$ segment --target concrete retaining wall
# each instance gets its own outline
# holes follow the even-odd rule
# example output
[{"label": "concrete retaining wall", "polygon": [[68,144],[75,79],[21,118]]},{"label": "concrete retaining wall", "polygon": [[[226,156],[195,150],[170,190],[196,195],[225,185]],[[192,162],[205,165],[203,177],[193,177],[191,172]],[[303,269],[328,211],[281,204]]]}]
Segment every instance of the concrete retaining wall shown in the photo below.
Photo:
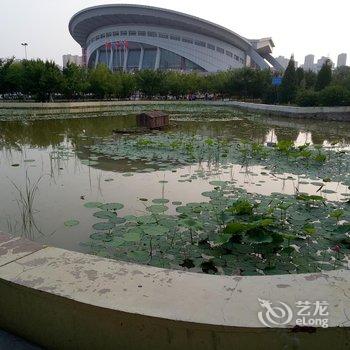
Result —
[{"label": "concrete retaining wall", "polygon": [[[126,263],[40,245],[0,233],[0,327],[50,349],[186,349],[196,350],[241,349],[348,349],[350,345],[350,272],[342,270],[315,274],[243,277],[239,276],[215,276],[163,269]],[[329,328],[313,327],[299,328],[294,318],[286,325],[279,328],[268,328],[258,320],[258,313],[263,310],[258,301],[259,297],[277,303],[281,300],[292,307],[298,300],[325,301],[329,303]]]},{"label": "concrete retaining wall", "polygon": [[338,107],[301,107],[291,106],[271,105],[251,103],[242,102],[234,101],[224,101],[220,102],[216,101],[213,104],[221,106],[232,106],[232,107],[248,111],[271,115],[283,116],[295,118],[304,118],[322,120],[350,121],[350,106]]},{"label": "concrete retaining wall", "polygon": [[90,117],[95,113],[101,113],[117,111],[119,107],[126,107],[124,106],[134,107],[142,105],[154,105],[159,103],[156,101],[97,101],[95,102],[73,102],[51,103],[30,103],[0,102],[0,119],[6,120],[6,118],[17,119],[45,119],[45,117],[51,118],[49,117],[60,115],[63,117],[68,118],[75,116],[80,117],[84,117],[83,114],[87,114],[86,117]]},{"label": "concrete retaining wall", "polygon": [[321,120],[327,120],[350,121],[350,106],[344,107],[302,107],[288,106],[270,105],[240,102],[226,100],[228,101],[196,101],[192,102],[180,101],[108,101],[86,102],[39,103],[0,102],[0,118],[12,117],[23,117],[33,119],[60,114],[64,115],[75,114],[82,114],[118,111],[118,107],[125,106],[135,107],[145,105],[157,105],[157,108],[162,108],[158,106],[176,105],[176,104],[189,106],[198,105],[227,106],[252,112],[270,115],[284,116],[296,118],[307,118]]}]

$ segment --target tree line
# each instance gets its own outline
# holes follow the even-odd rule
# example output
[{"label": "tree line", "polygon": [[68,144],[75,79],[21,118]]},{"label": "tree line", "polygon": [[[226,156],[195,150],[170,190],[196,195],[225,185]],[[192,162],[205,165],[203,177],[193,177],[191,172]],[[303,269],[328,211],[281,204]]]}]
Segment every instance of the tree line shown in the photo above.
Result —
[{"label": "tree line", "polygon": [[71,100],[102,99],[126,99],[138,93],[141,97],[149,99],[156,98],[168,98],[181,99],[200,95],[206,98],[232,98],[242,100],[252,100],[267,103],[297,104],[302,106],[331,105],[350,105],[350,67],[343,67],[332,71],[331,65],[327,61],[318,74],[295,67],[295,63],[292,57],[282,79],[282,84],[278,87],[272,86],[272,79],[275,73],[270,70],[259,70],[248,68],[244,68],[208,74],[165,71],[144,70],[126,73],[121,71],[111,72],[106,65],[102,64],[93,69],[86,69],[70,63],[62,70],[53,61],[31,60],[16,61],[12,59],[0,59],[0,95],[4,99],[34,99],[38,101],[51,101],[60,99]]},{"label": "tree line", "polygon": [[294,59],[292,55],[287,68],[284,73],[282,83],[278,88],[275,96],[270,96],[270,102],[276,102],[286,104],[295,104],[299,106],[350,106],[350,67],[344,66],[333,70],[331,60],[326,60],[318,73],[311,71],[304,71],[302,67],[296,68]]}]

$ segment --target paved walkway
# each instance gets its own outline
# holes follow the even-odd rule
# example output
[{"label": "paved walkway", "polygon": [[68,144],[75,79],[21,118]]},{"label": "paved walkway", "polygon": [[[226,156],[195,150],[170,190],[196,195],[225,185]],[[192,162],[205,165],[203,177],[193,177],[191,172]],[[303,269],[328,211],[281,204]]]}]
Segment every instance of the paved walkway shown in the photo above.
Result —
[{"label": "paved walkway", "polygon": [[41,348],[30,343],[29,343],[23,339],[11,334],[6,332],[2,330],[0,330],[0,350],[42,350],[42,348]]}]

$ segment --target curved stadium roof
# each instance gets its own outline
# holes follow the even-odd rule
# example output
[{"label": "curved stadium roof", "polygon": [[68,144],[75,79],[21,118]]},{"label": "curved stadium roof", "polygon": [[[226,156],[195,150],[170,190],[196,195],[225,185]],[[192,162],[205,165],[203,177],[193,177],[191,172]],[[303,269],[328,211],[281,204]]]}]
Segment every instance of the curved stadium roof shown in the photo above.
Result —
[{"label": "curved stadium roof", "polygon": [[69,30],[73,38],[84,48],[88,37],[91,33],[100,28],[112,25],[155,25],[183,30],[208,36],[222,41],[231,44],[249,54],[252,54],[252,58],[262,59],[255,55],[259,52],[271,53],[274,44],[270,37],[262,40],[249,40],[228,29],[203,19],[176,11],[156,7],[140,5],[120,4],[110,4],[91,7],[85,9],[75,14],[71,19],[69,23]]}]

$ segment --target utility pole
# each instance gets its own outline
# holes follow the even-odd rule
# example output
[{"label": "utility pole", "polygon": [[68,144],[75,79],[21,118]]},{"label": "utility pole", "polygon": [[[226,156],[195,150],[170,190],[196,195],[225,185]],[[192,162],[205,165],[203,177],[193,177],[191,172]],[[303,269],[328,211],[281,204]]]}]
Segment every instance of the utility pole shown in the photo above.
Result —
[{"label": "utility pole", "polygon": [[27,49],[28,43],[25,42],[20,44],[24,47],[25,51],[25,58],[27,61]]}]

